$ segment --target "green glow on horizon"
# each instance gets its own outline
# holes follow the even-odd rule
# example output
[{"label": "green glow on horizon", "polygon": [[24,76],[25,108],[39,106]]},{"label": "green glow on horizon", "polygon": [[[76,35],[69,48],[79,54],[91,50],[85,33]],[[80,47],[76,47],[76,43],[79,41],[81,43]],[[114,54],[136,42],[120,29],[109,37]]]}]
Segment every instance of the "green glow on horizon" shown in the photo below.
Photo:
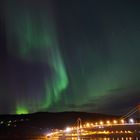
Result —
[{"label": "green glow on horizon", "polygon": [[30,112],[26,109],[28,108],[22,107],[18,107],[17,105],[16,114],[19,115],[24,114],[28,114]]}]

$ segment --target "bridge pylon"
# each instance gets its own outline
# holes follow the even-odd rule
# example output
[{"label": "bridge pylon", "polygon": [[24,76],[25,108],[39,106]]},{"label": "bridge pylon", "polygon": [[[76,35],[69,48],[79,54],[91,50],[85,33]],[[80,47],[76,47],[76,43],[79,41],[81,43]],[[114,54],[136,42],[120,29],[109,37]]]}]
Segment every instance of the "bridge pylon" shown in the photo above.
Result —
[{"label": "bridge pylon", "polygon": [[[140,104],[138,105],[130,110],[130,111],[121,117],[121,119],[127,119],[134,115],[135,115],[135,119],[136,118],[139,118],[140,117],[140,108]],[[136,117],[138,114],[139,117]]]},{"label": "bridge pylon", "polygon": [[77,127],[76,125],[77,129],[77,139],[80,140],[81,130],[82,126],[82,122],[81,118],[78,118],[77,121]]}]

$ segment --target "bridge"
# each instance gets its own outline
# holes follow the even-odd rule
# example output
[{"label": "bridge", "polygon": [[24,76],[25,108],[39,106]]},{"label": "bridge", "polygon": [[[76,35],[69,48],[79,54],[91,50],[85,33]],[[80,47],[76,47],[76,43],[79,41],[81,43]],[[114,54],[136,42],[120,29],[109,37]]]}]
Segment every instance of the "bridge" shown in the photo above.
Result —
[{"label": "bridge", "polygon": [[59,130],[57,129],[46,135],[47,139],[51,139],[55,140],[56,139],[61,140],[61,139],[65,140],[72,137],[78,140],[89,137],[102,136],[108,137],[109,136],[135,136],[139,137],[140,135],[140,120],[138,119],[133,119],[132,116],[136,114],[136,113],[140,111],[140,106],[138,106],[129,111],[129,112],[118,119],[110,120],[101,120],[97,122],[82,122],[82,121],[79,117],[77,120],[75,124],[66,128],[63,130]]}]

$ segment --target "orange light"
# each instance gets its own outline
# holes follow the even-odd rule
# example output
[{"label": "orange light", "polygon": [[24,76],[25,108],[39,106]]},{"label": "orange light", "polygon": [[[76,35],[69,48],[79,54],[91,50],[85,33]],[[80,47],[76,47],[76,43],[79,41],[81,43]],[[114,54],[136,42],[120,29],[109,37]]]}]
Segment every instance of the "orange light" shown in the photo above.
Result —
[{"label": "orange light", "polygon": [[88,123],[87,122],[86,127],[90,127],[90,124]]},{"label": "orange light", "polygon": [[105,123],[110,124],[110,121],[109,120]]},{"label": "orange light", "polygon": [[121,118],[121,123],[124,124],[124,120],[122,119]]},{"label": "orange light", "polygon": [[117,121],[115,120],[112,122],[115,124],[117,124]]},{"label": "orange light", "polygon": [[103,125],[103,121],[100,121],[100,125]]},{"label": "orange light", "polygon": [[97,121],[95,124],[96,125],[98,125]]}]

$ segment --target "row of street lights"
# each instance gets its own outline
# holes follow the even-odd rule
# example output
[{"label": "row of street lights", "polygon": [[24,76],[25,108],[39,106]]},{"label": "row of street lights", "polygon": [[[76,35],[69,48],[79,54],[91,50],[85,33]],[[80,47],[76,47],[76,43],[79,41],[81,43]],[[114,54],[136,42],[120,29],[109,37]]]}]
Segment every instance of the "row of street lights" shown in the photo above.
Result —
[{"label": "row of street lights", "polygon": [[104,126],[119,125],[130,124],[134,124],[135,122],[133,118],[130,118],[128,121],[128,122],[123,119],[119,120],[115,120],[111,121],[109,120],[105,121],[101,121],[93,123],[88,122],[82,125],[83,124],[78,125],[74,127],[67,127],[65,130],[65,132],[70,132],[72,130],[76,130],[77,128],[81,129],[79,128],[88,128],[100,126]]},{"label": "row of street lights", "polygon": [[85,128],[88,127],[86,128],[91,127],[93,127],[101,125],[101,126],[105,125],[103,126],[110,125],[120,125],[128,123],[129,124],[134,124],[135,122],[133,118],[130,118],[127,123],[124,119],[118,120],[114,120],[112,121],[108,120],[104,122],[105,121],[94,122],[96,123],[90,123],[88,122],[81,127]]}]

